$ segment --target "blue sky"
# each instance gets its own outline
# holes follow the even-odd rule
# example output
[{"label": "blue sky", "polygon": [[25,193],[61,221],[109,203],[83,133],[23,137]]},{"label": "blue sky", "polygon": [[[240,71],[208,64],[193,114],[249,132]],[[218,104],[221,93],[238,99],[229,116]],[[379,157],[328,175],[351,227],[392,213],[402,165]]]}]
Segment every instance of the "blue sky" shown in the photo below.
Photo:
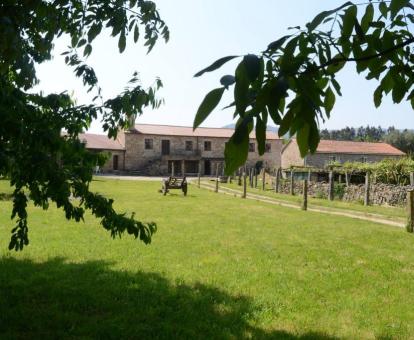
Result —
[{"label": "blue sky", "polygon": [[[164,87],[159,93],[165,100],[165,104],[158,110],[147,110],[136,121],[146,123],[182,125],[191,125],[198,106],[206,93],[219,85],[219,80],[222,75],[234,72],[235,64],[230,63],[218,71],[207,74],[200,78],[192,78],[195,73],[222,56],[260,52],[271,42],[285,34],[289,26],[302,25],[309,21],[320,11],[335,8],[345,1],[301,0],[279,1],[271,0],[156,0],[162,17],[167,23],[171,32],[170,42],[166,44],[160,40],[150,54],[146,55],[146,50],[140,43],[134,44],[131,37],[124,53],[118,54],[117,41],[106,34],[96,40],[88,63],[95,68],[104,97],[109,98],[121,92],[134,71],[138,71],[144,86],[151,85],[157,75],[163,80]],[[330,120],[320,126],[332,129],[348,126],[373,125],[387,127],[392,125],[398,128],[414,128],[414,115],[409,103],[394,105],[390,99],[386,99],[380,109],[375,108],[372,99],[373,92],[376,86],[375,81],[367,81],[360,75],[356,75],[353,64],[343,70],[339,79],[343,87],[343,97],[338,99]],[[87,103],[91,97],[83,87],[81,82],[64,63],[60,53],[64,51],[67,42],[64,38],[57,41],[53,60],[38,67],[38,74],[41,81],[39,88],[46,93],[70,90],[79,103]],[[232,111],[217,109],[205,122],[203,126],[220,127],[232,122]],[[92,124],[90,132],[101,132],[99,121]],[[223,106],[232,99],[229,92],[224,99]]]}]

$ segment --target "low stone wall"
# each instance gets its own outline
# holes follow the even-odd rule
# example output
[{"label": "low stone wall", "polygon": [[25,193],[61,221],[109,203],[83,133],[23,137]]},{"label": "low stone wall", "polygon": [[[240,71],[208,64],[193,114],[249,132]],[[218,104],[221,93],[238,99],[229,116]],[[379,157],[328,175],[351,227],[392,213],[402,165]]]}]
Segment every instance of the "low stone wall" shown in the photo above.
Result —
[{"label": "low stone wall", "polygon": [[[414,190],[414,186],[402,186],[378,183],[370,185],[370,204],[396,206],[405,206],[407,193],[408,190]],[[363,202],[365,194],[365,184],[359,185],[351,185],[347,187],[344,187],[344,194],[342,198],[343,201]],[[310,182],[308,185],[308,195],[312,197],[324,198],[328,198],[328,190],[329,184],[325,182]],[[281,180],[279,192],[287,194],[290,193],[290,180]],[[294,184],[294,190],[295,194],[302,194],[303,186],[302,181],[296,181]]]},{"label": "low stone wall", "polygon": [[[372,204],[383,205],[398,206],[402,206],[406,205],[406,198],[408,189],[413,191],[414,187],[410,186],[403,186],[384,184],[379,183],[377,184],[371,184],[369,196],[370,196],[370,201]],[[351,185],[345,189],[345,193],[343,199],[345,201],[363,201],[365,193],[365,185]]]},{"label": "low stone wall", "polygon": [[[328,189],[328,183],[322,182],[309,182],[308,185],[308,195],[314,197],[318,197],[322,198],[327,197]],[[286,180],[282,180],[280,184],[279,192],[287,194],[290,194],[290,187],[291,189],[290,181]],[[301,181],[295,181],[294,184],[294,193],[297,194],[302,194],[303,192],[303,182]]]}]

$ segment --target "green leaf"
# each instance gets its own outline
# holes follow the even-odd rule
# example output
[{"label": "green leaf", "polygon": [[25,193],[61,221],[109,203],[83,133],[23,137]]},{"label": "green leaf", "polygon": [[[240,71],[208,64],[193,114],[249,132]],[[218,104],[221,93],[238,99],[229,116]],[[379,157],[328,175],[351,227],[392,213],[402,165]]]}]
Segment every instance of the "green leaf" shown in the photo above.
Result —
[{"label": "green leaf", "polygon": [[92,51],[92,46],[89,44],[87,44],[84,49],[84,51],[83,55],[86,57],[90,55]]},{"label": "green leaf", "polygon": [[225,174],[229,175],[235,172],[238,168],[246,163],[248,155],[249,139],[249,133],[243,135],[242,143],[235,144],[233,136],[226,142],[225,147],[224,153],[225,161]]},{"label": "green leaf", "polygon": [[333,78],[332,77],[331,82],[336,92],[339,96],[342,96],[341,90],[341,86],[340,85],[336,80],[337,79]]},{"label": "green leaf", "polygon": [[318,14],[311,22],[306,25],[308,29],[308,31],[312,31],[316,29],[322,22],[324,20],[329,16],[346,7],[354,5],[353,4],[353,3],[349,1],[339,7],[335,9],[327,11],[324,11]]},{"label": "green leaf", "polygon": [[374,8],[373,4],[369,4],[366,8],[366,9],[365,13],[361,21],[361,27],[364,34],[368,32],[370,22],[372,22],[374,17]]},{"label": "green leaf", "polygon": [[354,27],[358,37],[361,42],[365,42],[365,34],[357,19],[355,19]]},{"label": "green leaf", "polygon": [[291,126],[294,116],[294,112],[291,110],[289,110],[282,119],[278,132],[279,137],[281,137],[285,135],[289,130]]},{"label": "green leaf", "polygon": [[261,59],[257,57],[258,56],[251,54],[247,54],[243,59],[243,61],[247,75],[251,83],[255,81],[259,75],[260,74],[261,64]]},{"label": "green leaf", "polygon": [[385,2],[381,2],[379,5],[379,8],[380,12],[385,19],[387,18],[388,14],[388,8]]},{"label": "green leaf", "polygon": [[89,30],[88,33],[88,41],[89,43],[93,41],[97,35],[101,32],[102,26],[102,24],[98,23],[100,24],[93,24]]},{"label": "green leaf", "polygon": [[332,87],[328,87],[325,94],[324,105],[328,118],[335,104],[336,98],[334,93],[331,88]]},{"label": "green leaf", "polygon": [[374,103],[376,108],[378,108],[381,104],[383,95],[382,92],[382,87],[380,86],[378,86],[374,93]]},{"label": "green leaf", "polygon": [[[339,61],[329,65],[327,69],[327,72],[331,74],[334,74],[340,71],[345,65],[345,61]],[[336,54],[332,60],[339,60],[343,59],[343,56],[339,54]]]},{"label": "green leaf", "polygon": [[286,35],[288,36],[283,36],[283,37],[269,44],[266,51],[269,52],[274,52],[281,48],[287,39],[291,37],[291,35]]},{"label": "green leaf", "polygon": [[320,136],[318,127],[315,121],[314,120],[311,122],[308,140],[308,144],[310,153],[312,153],[312,154],[316,152],[318,145],[320,141]]},{"label": "green leaf", "polygon": [[391,0],[389,7],[391,14],[391,20],[393,20],[399,12],[402,9],[410,4],[410,0]]},{"label": "green leaf", "polygon": [[309,148],[309,140],[310,128],[309,124],[305,123],[300,129],[298,129],[296,136],[298,147],[299,145],[299,150],[302,158],[306,156],[308,154]]},{"label": "green leaf", "polygon": [[381,86],[384,92],[387,94],[391,91],[394,86],[394,83],[391,70],[382,78],[381,82]]},{"label": "green leaf", "polygon": [[217,88],[213,90],[207,94],[202,102],[199,107],[193,123],[193,129],[196,129],[208,116],[217,106],[219,103],[221,99],[225,89],[224,87],[220,87],[222,88]]},{"label": "green leaf", "polygon": [[123,30],[122,33],[120,35],[118,43],[119,52],[121,53],[125,50],[126,44],[126,38],[125,33]]},{"label": "green leaf", "polygon": [[138,25],[135,25],[134,32],[134,42],[136,43],[138,41],[139,37],[139,29]]},{"label": "green leaf", "polygon": [[207,72],[211,72],[219,68],[229,61],[235,58],[236,58],[240,56],[228,56],[219,59],[212,64],[211,65],[195,74],[194,77],[198,77]]},{"label": "green leaf", "polygon": [[343,41],[348,39],[351,35],[353,31],[356,20],[357,14],[357,8],[354,4],[346,10],[344,15],[343,18],[343,24],[341,34],[341,40]]},{"label": "green leaf", "polygon": [[263,155],[265,151],[266,137],[266,125],[260,117],[257,117],[256,124],[256,139],[258,143],[258,149],[259,155]]},{"label": "green leaf", "polygon": [[405,95],[407,91],[407,87],[405,83],[402,79],[398,78],[398,81],[396,81],[392,90],[392,94],[393,102],[397,104],[401,102],[405,96]]},{"label": "green leaf", "polygon": [[247,107],[249,100],[248,94],[249,92],[249,80],[244,62],[242,60],[236,69],[236,83],[234,89],[234,97],[236,105],[236,109],[239,114],[243,115]]}]

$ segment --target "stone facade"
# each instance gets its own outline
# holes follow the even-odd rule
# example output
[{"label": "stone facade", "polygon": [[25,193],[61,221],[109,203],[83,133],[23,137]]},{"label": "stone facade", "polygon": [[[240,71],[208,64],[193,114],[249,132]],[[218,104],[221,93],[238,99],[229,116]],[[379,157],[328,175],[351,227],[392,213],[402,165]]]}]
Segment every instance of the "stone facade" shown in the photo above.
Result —
[{"label": "stone facade", "polygon": [[304,159],[301,157],[298,146],[295,140],[291,140],[288,144],[284,145],[282,149],[281,158],[281,166],[285,169],[290,167],[291,166],[304,166]]},{"label": "stone facade", "polygon": [[[201,175],[215,175],[218,165],[219,169],[219,173],[222,173],[224,164],[224,150],[225,144],[228,138],[222,137],[192,136],[180,136],[166,135],[144,134],[132,130],[124,132],[125,148],[125,171],[134,171],[150,175],[165,175],[171,173],[173,164],[174,164],[174,173],[181,175],[183,168],[186,175],[194,175],[198,173],[200,167]],[[263,156],[259,156],[257,149],[257,142],[251,138],[250,143],[254,144],[254,151],[249,152],[247,166],[254,166],[258,161],[262,161],[264,165],[269,168],[279,167],[281,164],[281,155],[282,139],[273,139],[266,142],[269,148]],[[169,150],[168,154],[163,153],[163,144],[169,144]]]},{"label": "stone facade", "polygon": [[314,153],[316,154],[311,154],[305,157],[304,165],[317,168],[323,168],[329,163],[334,161],[339,163],[352,162],[367,162],[369,163],[378,162],[386,158],[398,158],[399,156],[384,155],[366,154],[356,154],[334,153]]}]

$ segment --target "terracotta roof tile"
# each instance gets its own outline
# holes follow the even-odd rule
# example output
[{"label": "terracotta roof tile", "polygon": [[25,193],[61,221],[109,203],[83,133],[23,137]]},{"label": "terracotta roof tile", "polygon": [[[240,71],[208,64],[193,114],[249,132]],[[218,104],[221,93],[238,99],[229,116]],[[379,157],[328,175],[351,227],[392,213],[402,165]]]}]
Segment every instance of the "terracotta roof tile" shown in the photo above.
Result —
[{"label": "terracotta roof tile", "polygon": [[79,137],[80,140],[86,142],[86,146],[88,149],[111,150],[123,150],[125,149],[123,145],[117,140],[114,140],[109,138],[105,135],[104,135],[86,133],[84,134],[80,134]]},{"label": "terracotta roof tile", "polygon": [[[136,124],[135,127],[136,133],[154,135],[177,136],[207,137],[229,138],[234,134],[234,129],[228,128],[202,128],[204,127],[197,128],[194,132],[192,127],[191,127],[164,125],[140,124]],[[276,140],[280,139],[276,133],[267,130],[266,135],[266,140]],[[250,138],[255,138],[255,134],[253,131],[250,135]]]},{"label": "terracotta roof tile", "polygon": [[325,140],[321,140],[319,144],[316,153],[339,153],[362,154],[370,154],[389,155],[393,155],[400,156],[405,155],[405,153],[390,145],[386,143],[380,142],[365,142],[345,141]]}]

